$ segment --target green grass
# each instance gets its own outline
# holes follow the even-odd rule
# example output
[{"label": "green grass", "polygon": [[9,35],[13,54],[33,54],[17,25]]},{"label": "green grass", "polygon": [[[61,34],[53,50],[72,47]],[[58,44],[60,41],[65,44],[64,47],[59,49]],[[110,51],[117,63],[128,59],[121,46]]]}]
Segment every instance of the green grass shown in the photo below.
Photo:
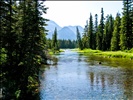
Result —
[{"label": "green grass", "polygon": [[87,53],[92,54],[97,53],[101,53],[103,51],[98,50],[86,49],[82,50],[78,49],[74,49],[73,51],[76,51],[80,53]]},{"label": "green grass", "polygon": [[62,49],[60,49],[60,52],[64,52],[64,50]]},{"label": "green grass", "polygon": [[132,60],[133,56],[133,53],[129,53],[120,51],[105,51],[107,52],[96,53],[99,55],[106,56],[104,57],[109,57],[122,58],[131,58]]},{"label": "green grass", "polygon": [[65,52],[63,51],[65,50],[61,49],[58,51],[54,51],[50,49],[49,48],[48,52],[51,56],[52,55],[60,53],[61,52]]},{"label": "green grass", "polygon": [[98,50],[86,49],[82,50],[76,49],[75,51],[79,52],[80,53],[84,53],[88,55],[89,54],[91,54],[105,57],[112,58],[128,58],[133,59],[133,49],[124,51],[102,51]]}]

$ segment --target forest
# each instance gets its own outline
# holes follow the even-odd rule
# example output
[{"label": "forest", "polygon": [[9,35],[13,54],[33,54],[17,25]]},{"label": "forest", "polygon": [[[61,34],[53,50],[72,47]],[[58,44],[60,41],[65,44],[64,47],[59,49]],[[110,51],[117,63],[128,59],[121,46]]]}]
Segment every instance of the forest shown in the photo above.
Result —
[{"label": "forest", "polygon": [[41,66],[41,64],[47,64],[47,52],[49,48],[54,51],[58,51],[62,48],[75,48],[79,47],[82,50],[86,48],[94,49],[106,51],[129,50],[133,48],[133,6],[132,8],[133,3],[129,0],[123,1],[123,12],[121,16],[119,13],[117,13],[115,19],[111,14],[104,17],[104,10],[105,9],[101,8],[101,17],[99,25],[98,22],[98,16],[99,15],[95,14],[95,24],[93,21],[92,14],[90,13],[89,21],[87,21],[84,30],[82,38],[77,26],[76,31],[77,29],[77,40],[72,41],[70,40],[58,40],[57,37],[58,33],[56,27],[52,39],[47,39],[46,37],[48,30],[45,29],[46,23],[48,19],[42,17],[42,15],[47,13],[48,8],[44,5],[45,3],[38,0],[23,0],[19,1],[9,0],[1,0],[0,3],[0,58],[0,62],[1,74],[0,72],[1,83],[0,87],[2,91],[2,99],[7,100],[15,99],[16,100],[39,100],[39,84],[40,86],[39,77],[39,69]]},{"label": "forest", "polygon": [[0,64],[1,70],[0,76],[1,80],[1,86],[0,84],[2,91],[2,99],[7,100],[12,100],[10,99],[17,100],[38,100],[39,98],[39,76],[38,78],[39,73],[39,69],[41,65],[41,63],[46,63],[47,58],[46,57],[45,51],[47,50],[46,47],[46,32],[45,28],[46,24],[45,23],[49,20],[42,17],[41,16],[42,14],[46,14],[46,12],[47,8],[43,5],[43,2],[39,2],[38,0],[30,1],[32,0],[23,0],[19,1],[9,0],[1,0],[0,3],[0,33],[0,52],[1,50],[0,56],[1,60]]},{"label": "forest", "polygon": [[129,50],[133,48],[133,4],[131,0],[127,0],[123,1],[123,11],[121,16],[119,12],[117,13],[115,18],[110,14],[111,15],[104,16],[104,11],[102,7],[101,10],[101,16],[99,25],[98,23],[98,16],[99,15],[95,14],[95,19],[93,24],[93,18],[91,12],[90,15],[89,20],[86,21],[86,24],[84,30],[83,37],[81,37],[78,28],[77,29],[77,38],[78,46],[81,50],[87,48],[93,49],[96,50],[108,51]]}]

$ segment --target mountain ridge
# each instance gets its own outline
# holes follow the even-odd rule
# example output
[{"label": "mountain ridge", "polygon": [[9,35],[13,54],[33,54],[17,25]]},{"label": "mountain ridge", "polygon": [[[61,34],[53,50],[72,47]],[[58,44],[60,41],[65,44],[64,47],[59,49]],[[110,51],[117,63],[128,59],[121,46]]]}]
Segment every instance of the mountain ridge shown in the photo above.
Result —
[{"label": "mountain ridge", "polygon": [[58,25],[55,21],[51,20],[46,23],[48,25],[44,28],[47,28],[45,29],[50,31],[48,31],[48,35],[45,37],[52,39],[52,36],[54,33],[55,28],[57,28],[57,38],[60,39],[65,39],[76,40],[76,27],[80,28],[79,29],[79,32],[82,33],[83,32],[83,28],[79,25],[72,26],[72,25],[62,27]]}]

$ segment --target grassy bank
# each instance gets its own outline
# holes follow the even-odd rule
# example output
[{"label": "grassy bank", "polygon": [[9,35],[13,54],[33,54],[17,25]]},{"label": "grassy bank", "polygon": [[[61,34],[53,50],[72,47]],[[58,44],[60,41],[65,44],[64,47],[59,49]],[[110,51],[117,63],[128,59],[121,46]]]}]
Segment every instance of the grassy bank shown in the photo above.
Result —
[{"label": "grassy bank", "polygon": [[82,50],[76,49],[75,50],[73,50],[81,53],[85,53],[86,55],[91,54],[95,55],[100,56],[111,58],[126,58],[133,59],[133,49],[124,51],[102,51],[98,50],[86,49]]},{"label": "grassy bank", "polygon": [[52,55],[60,53],[61,52],[65,52],[63,51],[65,50],[61,49],[58,51],[54,51],[50,49],[49,48],[48,52],[51,56]]}]

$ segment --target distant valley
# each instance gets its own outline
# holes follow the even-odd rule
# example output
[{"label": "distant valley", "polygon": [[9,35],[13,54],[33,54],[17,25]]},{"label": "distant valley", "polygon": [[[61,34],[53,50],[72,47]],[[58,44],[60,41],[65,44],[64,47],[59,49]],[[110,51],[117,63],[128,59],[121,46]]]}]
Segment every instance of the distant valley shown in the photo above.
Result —
[{"label": "distant valley", "polygon": [[80,26],[79,25],[75,26],[67,26],[61,27],[55,22],[51,20],[46,23],[49,24],[45,27],[47,31],[48,30],[49,30],[48,33],[47,38],[52,38],[52,36],[54,32],[55,28],[57,28],[57,38],[59,39],[63,39],[68,40],[68,39],[72,40],[76,40],[76,28],[77,26],[80,32],[80,33],[84,33],[83,32],[84,29]]}]

